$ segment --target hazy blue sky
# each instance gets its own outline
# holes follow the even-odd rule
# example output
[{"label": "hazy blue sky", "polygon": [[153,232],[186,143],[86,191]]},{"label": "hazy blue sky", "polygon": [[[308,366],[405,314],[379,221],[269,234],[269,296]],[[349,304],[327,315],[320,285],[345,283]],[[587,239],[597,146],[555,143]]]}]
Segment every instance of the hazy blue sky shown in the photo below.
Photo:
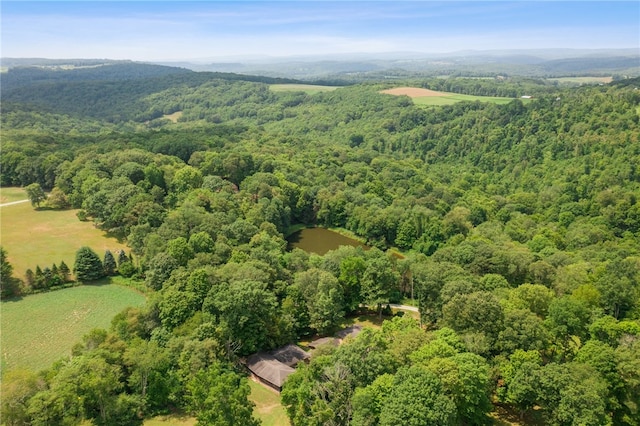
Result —
[{"label": "hazy blue sky", "polygon": [[230,2],[208,1],[182,2],[172,1],[58,2],[1,1],[1,54],[6,57],[101,58],[144,60],[166,60],[258,55],[278,56],[361,52],[365,53],[411,51],[434,53],[471,49],[476,50],[538,48],[640,48],[640,2],[636,1],[537,1],[533,2],[515,1],[449,1],[443,2],[421,1],[344,1],[340,2],[320,1],[244,1]]}]

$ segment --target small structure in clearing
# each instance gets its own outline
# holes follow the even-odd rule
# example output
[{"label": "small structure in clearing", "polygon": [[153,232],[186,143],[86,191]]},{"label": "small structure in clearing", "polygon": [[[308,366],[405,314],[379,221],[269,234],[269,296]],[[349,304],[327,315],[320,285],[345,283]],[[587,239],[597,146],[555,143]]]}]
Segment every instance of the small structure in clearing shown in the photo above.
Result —
[{"label": "small structure in clearing", "polygon": [[[311,355],[296,345],[290,344],[268,352],[259,352],[248,357],[246,361],[246,366],[253,376],[266,385],[280,392],[287,377],[295,371],[295,367],[301,362],[309,359]],[[358,325],[353,325],[338,332],[335,338],[329,337],[322,338],[315,340],[309,344],[310,348],[315,349],[319,346],[324,345],[338,345],[345,339],[349,337],[355,337],[362,331],[362,327]]]},{"label": "small structure in clearing", "polygon": [[251,355],[247,359],[246,366],[258,380],[278,391],[281,391],[283,383],[287,377],[295,371],[294,367],[301,361],[307,360],[310,356],[307,352],[292,344],[290,344],[267,353],[262,352]]},{"label": "small structure in clearing", "polygon": [[300,361],[304,361],[310,358],[310,355],[298,346],[292,344],[288,344],[288,345],[272,351],[270,353],[275,359],[284,364],[291,367],[295,367]]},{"label": "small structure in clearing", "polygon": [[278,391],[281,391],[283,383],[287,377],[295,371],[295,369],[280,362],[272,356],[266,353],[258,353],[250,356],[247,360],[247,367],[259,381],[273,388]]}]

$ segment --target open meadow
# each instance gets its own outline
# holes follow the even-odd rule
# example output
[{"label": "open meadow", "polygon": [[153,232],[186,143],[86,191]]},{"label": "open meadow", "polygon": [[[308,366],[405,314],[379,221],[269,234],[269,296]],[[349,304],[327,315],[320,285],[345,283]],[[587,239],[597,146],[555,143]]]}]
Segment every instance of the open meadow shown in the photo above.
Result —
[{"label": "open meadow", "polygon": [[273,84],[269,86],[271,91],[278,92],[296,92],[300,91],[309,94],[313,94],[321,92],[326,92],[335,90],[339,88],[338,86],[324,86],[320,85],[298,84]]},{"label": "open meadow", "polygon": [[142,306],[145,302],[145,297],[133,289],[116,283],[124,283],[124,278],[117,277],[100,281],[96,284],[80,286],[3,301],[0,305],[2,315],[0,316],[2,359],[2,371],[24,368],[36,371],[49,367],[55,360],[70,354],[72,346],[81,340],[82,336],[94,328],[108,328],[114,316],[128,306]]},{"label": "open meadow", "polygon": [[[451,105],[458,102],[467,101],[475,102],[475,101],[495,103],[496,104],[507,104],[513,100],[513,98],[466,95],[454,93],[433,91],[434,90],[410,87],[401,87],[382,91],[381,93],[397,96],[405,95],[412,98],[414,104],[422,106],[438,106]],[[528,99],[521,99],[524,101],[528,101]]]},{"label": "open meadow", "polygon": [[[72,270],[76,251],[83,246],[90,246],[101,258],[107,248],[114,253],[119,250],[129,250],[124,244],[120,243],[114,238],[110,238],[102,231],[98,229],[90,222],[81,222],[76,215],[77,210],[35,210],[28,201],[20,204],[6,205],[0,208],[0,226],[1,244],[8,254],[8,259],[14,269],[14,276],[23,278],[27,269],[35,270],[36,265],[51,267],[53,263],[58,264],[63,260]],[[27,198],[22,188],[2,188],[2,197],[9,202]]]},{"label": "open meadow", "polygon": [[2,204],[24,200],[28,199],[28,198],[23,188],[13,187],[0,187],[0,204]]},{"label": "open meadow", "polygon": [[580,77],[566,77],[552,78],[548,78],[545,80],[557,82],[560,84],[570,84],[574,85],[591,84],[607,84],[613,82],[613,77],[611,76],[600,77],[596,76],[584,76]]}]

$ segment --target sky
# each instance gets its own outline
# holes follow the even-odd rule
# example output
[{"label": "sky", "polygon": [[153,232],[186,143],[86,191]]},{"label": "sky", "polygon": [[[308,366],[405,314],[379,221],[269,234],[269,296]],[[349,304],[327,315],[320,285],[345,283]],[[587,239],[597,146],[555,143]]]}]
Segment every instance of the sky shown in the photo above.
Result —
[{"label": "sky", "polygon": [[7,1],[1,1],[0,56],[8,57],[129,59],[143,61],[202,60],[257,57],[287,57],[301,55],[406,52],[440,53],[467,50],[544,49],[555,48],[596,49],[605,48],[640,48],[640,1],[488,1],[288,1],[117,1],[113,2],[83,1],[55,2]]}]

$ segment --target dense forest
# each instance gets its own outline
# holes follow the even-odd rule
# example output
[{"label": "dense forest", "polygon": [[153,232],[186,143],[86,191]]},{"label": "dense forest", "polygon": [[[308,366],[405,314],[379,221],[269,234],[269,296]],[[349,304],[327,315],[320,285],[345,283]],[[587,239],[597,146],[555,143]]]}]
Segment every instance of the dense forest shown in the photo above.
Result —
[{"label": "dense forest", "polygon": [[[490,412],[498,407],[548,425],[639,425],[640,415],[640,79],[629,79],[605,85],[564,88],[531,79],[413,79],[405,84],[468,94],[533,98],[529,103],[516,99],[506,105],[465,101],[450,106],[418,107],[409,98],[380,94],[391,85],[383,82],[357,84],[322,93],[274,92],[268,86],[276,80],[249,76],[140,67],[141,79],[132,64],[115,64],[136,77],[122,78],[97,67],[60,78],[65,71],[14,69],[2,74],[1,185],[37,188],[50,192],[49,207],[79,209],[78,217],[127,241],[132,255],[109,260],[108,272],[132,276],[150,288],[146,307],[131,308],[114,317],[110,330],[94,330],[73,348],[73,355],[43,372],[10,372],[3,377],[2,417],[7,425],[72,425],[89,419],[96,424],[140,424],[144,418],[175,409],[195,415],[201,425],[255,424],[240,362],[247,355],[316,335],[331,335],[343,318],[368,310],[382,314],[387,303],[416,298],[421,321],[396,316],[337,347],[324,348],[286,380],[281,398],[293,425],[491,424]],[[287,248],[285,237],[292,225],[344,228],[365,240],[371,249],[343,247],[321,256]],[[7,284],[3,250],[3,297],[31,291],[33,282]],[[99,257],[85,249],[90,280],[106,273]],[[404,257],[392,256],[390,248],[402,251]]]}]

